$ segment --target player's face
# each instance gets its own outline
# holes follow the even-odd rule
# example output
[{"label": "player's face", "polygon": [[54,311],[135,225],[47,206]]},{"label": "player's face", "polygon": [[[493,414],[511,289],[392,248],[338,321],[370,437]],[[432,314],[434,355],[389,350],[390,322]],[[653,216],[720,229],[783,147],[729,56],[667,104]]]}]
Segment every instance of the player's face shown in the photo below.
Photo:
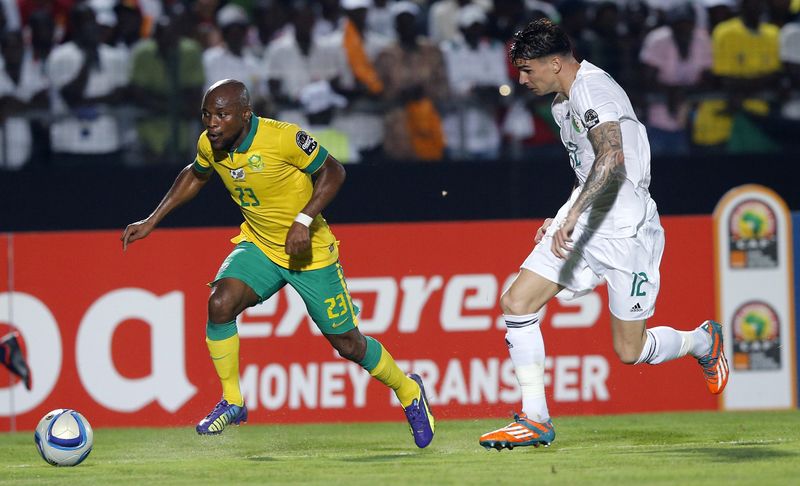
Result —
[{"label": "player's face", "polygon": [[525,86],[537,95],[545,95],[557,91],[558,87],[557,78],[548,60],[532,59],[516,59],[514,62],[519,71],[519,83]]},{"label": "player's face", "polygon": [[206,131],[206,135],[210,142],[213,149],[229,151],[238,146],[245,138],[249,130],[248,120],[251,115],[249,108],[242,108],[238,94],[233,90],[214,90],[204,98],[202,110],[202,121]]}]

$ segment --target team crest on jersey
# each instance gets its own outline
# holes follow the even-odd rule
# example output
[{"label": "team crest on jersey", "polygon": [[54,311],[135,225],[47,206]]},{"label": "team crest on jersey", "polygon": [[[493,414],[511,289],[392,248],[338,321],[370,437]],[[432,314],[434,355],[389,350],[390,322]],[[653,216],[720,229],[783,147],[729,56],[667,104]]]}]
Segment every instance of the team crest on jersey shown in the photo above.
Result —
[{"label": "team crest on jersey", "polygon": [[244,168],[240,168],[238,169],[231,169],[230,172],[231,178],[235,181],[241,181],[245,180],[245,172]]},{"label": "team crest on jersey", "polygon": [[307,133],[301,130],[297,132],[296,137],[296,142],[299,148],[308,155],[310,156],[314,151],[317,147],[318,143]]},{"label": "team crest on jersey", "polygon": [[580,133],[584,131],[585,127],[582,121],[578,115],[574,113],[571,117],[572,125],[574,129],[577,133]]},{"label": "team crest on jersey", "polygon": [[248,158],[248,165],[252,170],[256,172],[260,172],[264,167],[263,162],[260,155],[254,154]]},{"label": "team crest on jersey", "polygon": [[585,112],[584,118],[585,122],[585,126],[589,129],[593,128],[595,126],[599,123],[599,117],[597,113],[592,109],[590,109]]}]

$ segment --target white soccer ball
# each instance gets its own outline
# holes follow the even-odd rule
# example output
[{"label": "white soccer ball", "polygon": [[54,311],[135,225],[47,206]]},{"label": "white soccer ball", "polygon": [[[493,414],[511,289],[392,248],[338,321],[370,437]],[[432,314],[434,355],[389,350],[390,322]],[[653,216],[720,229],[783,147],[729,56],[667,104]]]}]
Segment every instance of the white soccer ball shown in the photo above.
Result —
[{"label": "white soccer ball", "polygon": [[50,464],[56,466],[75,466],[81,463],[91,452],[93,445],[93,431],[88,421],[79,413],[70,409],[57,409],[50,412],[43,417],[36,428],[34,437],[37,448],[43,459]]}]

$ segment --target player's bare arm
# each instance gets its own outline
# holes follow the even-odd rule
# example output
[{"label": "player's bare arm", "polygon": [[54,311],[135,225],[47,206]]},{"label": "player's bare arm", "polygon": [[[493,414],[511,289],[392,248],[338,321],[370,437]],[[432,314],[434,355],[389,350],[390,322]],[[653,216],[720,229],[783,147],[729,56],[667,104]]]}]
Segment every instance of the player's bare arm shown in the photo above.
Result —
[{"label": "player's bare arm", "polygon": [[211,172],[204,174],[197,171],[193,168],[193,164],[190,164],[181,171],[170,189],[152,213],[145,219],[128,225],[120,238],[125,252],[128,244],[146,237],[160,222],[169,212],[195,197],[210,178]]},{"label": "player's bare arm", "polygon": [[[315,180],[311,199],[303,209],[301,213],[313,219],[333,200],[344,182],[346,175],[345,167],[329,154],[325,161],[315,174]],[[296,220],[290,228],[287,235],[285,248],[288,255],[296,255],[304,253],[310,249],[310,228]]]},{"label": "player's bare arm", "polygon": [[552,252],[561,258],[566,258],[566,253],[570,250],[571,235],[580,214],[589,208],[601,196],[609,196],[618,192],[621,184],[626,178],[621,128],[619,122],[605,122],[590,130],[587,136],[595,152],[595,160],[582,190],[569,212],[560,229],[554,235],[552,247]]}]

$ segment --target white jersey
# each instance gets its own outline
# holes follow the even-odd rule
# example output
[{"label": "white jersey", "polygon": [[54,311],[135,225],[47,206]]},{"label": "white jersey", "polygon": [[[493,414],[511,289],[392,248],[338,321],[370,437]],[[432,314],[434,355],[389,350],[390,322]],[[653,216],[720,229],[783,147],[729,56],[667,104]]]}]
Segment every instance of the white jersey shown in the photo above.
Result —
[{"label": "white jersey", "polygon": [[621,127],[626,179],[615,200],[604,201],[601,197],[588,209],[580,215],[577,225],[593,228],[596,235],[608,238],[623,238],[635,235],[642,224],[656,213],[656,207],[649,194],[650,172],[650,148],[644,124],[640,123],[624,90],[605,71],[586,61],[582,61],[567,98],[558,93],[552,104],[552,114],[560,129],[560,137],[569,154],[570,161],[579,183],[566,204],[560,209],[556,219],[563,219],[582,189],[595,160],[595,154],[588,137],[588,132],[605,122],[619,122]]}]

